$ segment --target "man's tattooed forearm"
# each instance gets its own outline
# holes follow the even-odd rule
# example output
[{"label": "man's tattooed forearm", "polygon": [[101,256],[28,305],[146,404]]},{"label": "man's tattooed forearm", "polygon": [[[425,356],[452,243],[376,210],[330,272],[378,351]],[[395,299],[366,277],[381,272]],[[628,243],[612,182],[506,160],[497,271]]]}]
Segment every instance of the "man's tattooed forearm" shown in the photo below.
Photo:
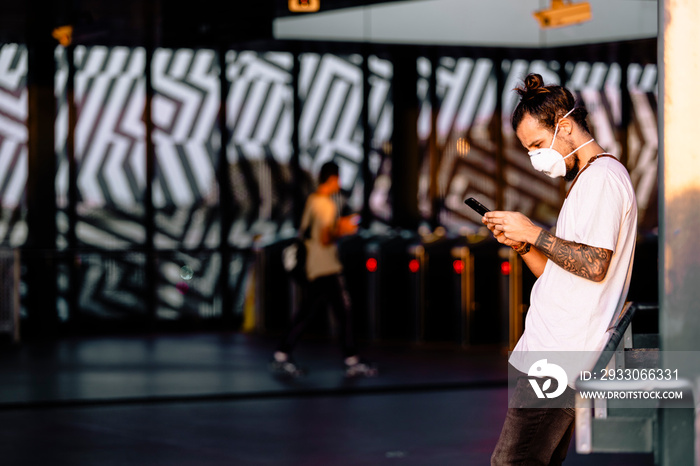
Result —
[{"label": "man's tattooed forearm", "polygon": [[602,248],[598,248],[560,239],[547,231],[542,230],[535,243],[535,245],[545,256],[564,269],[578,276],[597,282],[602,281],[606,274],[612,255],[612,251]]}]

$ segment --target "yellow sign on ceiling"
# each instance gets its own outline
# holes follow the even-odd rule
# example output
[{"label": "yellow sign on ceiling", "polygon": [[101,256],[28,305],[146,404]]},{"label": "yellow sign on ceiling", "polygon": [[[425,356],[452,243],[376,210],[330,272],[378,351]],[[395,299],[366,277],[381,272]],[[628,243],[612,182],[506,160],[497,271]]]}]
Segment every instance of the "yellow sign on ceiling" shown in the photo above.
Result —
[{"label": "yellow sign on ceiling", "polygon": [[320,8],[320,0],[288,0],[288,7],[291,12],[317,12]]}]

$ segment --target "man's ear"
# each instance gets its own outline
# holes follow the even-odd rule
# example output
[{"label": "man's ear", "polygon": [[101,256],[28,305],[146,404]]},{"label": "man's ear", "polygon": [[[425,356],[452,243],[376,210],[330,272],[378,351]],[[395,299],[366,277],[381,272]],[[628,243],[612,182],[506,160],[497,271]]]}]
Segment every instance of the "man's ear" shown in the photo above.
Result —
[{"label": "man's ear", "polygon": [[566,117],[559,122],[560,131],[568,135],[572,134],[574,122],[568,117]]}]

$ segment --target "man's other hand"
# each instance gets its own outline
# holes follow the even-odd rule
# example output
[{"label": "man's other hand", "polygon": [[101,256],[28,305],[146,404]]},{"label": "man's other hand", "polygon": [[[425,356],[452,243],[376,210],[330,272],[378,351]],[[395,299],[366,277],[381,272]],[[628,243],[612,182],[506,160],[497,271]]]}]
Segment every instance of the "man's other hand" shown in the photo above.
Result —
[{"label": "man's other hand", "polygon": [[354,234],[356,233],[358,228],[359,218],[360,218],[358,214],[354,214],[346,216],[340,217],[337,224],[337,236],[344,236]]}]

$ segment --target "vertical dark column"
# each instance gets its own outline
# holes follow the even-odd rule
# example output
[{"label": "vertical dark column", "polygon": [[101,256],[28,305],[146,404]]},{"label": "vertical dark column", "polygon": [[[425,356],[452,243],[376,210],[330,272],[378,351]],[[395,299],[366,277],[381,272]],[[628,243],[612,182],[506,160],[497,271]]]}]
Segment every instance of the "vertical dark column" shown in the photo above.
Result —
[{"label": "vertical dark column", "polygon": [[558,65],[558,76],[560,81],[559,85],[566,87],[568,80],[568,74],[566,71],[566,67],[567,63],[566,59],[562,59],[561,56],[563,54],[558,54],[556,61]]},{"label": "vertical dark column", "polygon": [[28,329],[40,336],[49,336],[56,333],[58,321],[56,309],[57,288],[55,255],[57,234],[55,193],[56,156],[54,146],[55,136],[54,131],[56,108],[54,85],[56,67],[54,53],[57,44],[51,36],[52,28],[51,4],[40,0],[30,0],[26,22],[28,57],[27,85],[28,91],[28,172],[26,190],[27,221],[28,235],[23,255],[26,269]]},{"label": "vertical dark column", "polygon": [[299,84],[300,64],[300,57],[296,50],[293,54],[292,79],[292,88],[293,100],[292,104],[293,110],[292,147],[292,153],[290,161],[293,180],[293,184],[296,188],[293,194],[293,219],[295,227],[299,227],[300,223],[305,201],[302,190],[302,176],[300,164],[299,126],[301,115],[301,104]]},{"label": "vertical dark column", "polygon": [[626,47],[622,47],[622,52],[619,57],[619,62],[621,69],[620,91],[621,99],[621,120],[618,129],[617,137],[620,142],[621,153],[619,155],[621,161],[626,167],[629,159],[629,127],[631,123],[632,115],[632,103],[629,91],[628,82],[629,58],[630,54]]},{"label": "vertical dark column", "polygon": [[[144,194],[144,208],[145,242],[144,246],[146,257],[145,271],[146,285],[147,325],[151,330],[155,328],[158,302],[157,298],[158,268],[154,242],[156,230],[155,217],[155,210],[153,202],[153,182],[155,177],[156,163],[155,149],[152,137],[154,128],[152,117],[152,102],[154,94],[152,79],[152,60],[155,48],[155,32],[146,32],[145,37],[145,92],[146,98],[144,112],[146,160],[146,184]],[[146,1],[144,5],[144,12],[145,24],[155,26],[155,22],[157,2]]]},{"label": "vertical dark column", "polygon": [[229,90],[229,84],[226,77],[226,50],[223,45],[218,49],[219,71],[220,103],[218,118],[218,123],[220,135],[220,147],[217,166],[217,179],[219,187],[220,226],[219,252],[221,259],[221,267],[219,279],[219,291],[221,295],[222,316],[225,327],[232,327],[234,323],[234,315],[232,294],[229,288],[229,266],[231,259],[231,254],[228,239],[232,224],[233,206],[229,164],[227,150],[230,137],[227,124],[227,102]]},{"label": "vertical dark column", "polygon": [[419,163],[419,150],[417,129],[418,117],[417,79],[418,79],[416,56],[408,51],[400,51],[395,55],[394,64],[394,71],[392,83],[393,93],[393,107],[394,129],[392,139],[392,151],[391,155],[392,165],[392,183],[391,198],[393,209],[392,226],[414,230],[418,225],[420,219],[417,198]]},{"label": "vertical dark column", "polygon": [[429,198],[431,202],[431,224],[432,228],[438,227],[440,223],[440,214],[443,204],[443,197],[439,190],[438,179],[438,173],[442,152],[438,146],[437,139],[437,119],[440,109],[440,104],[437,95],[437,70],[439,62],[434,50],[431,59],[431,73],[429,79],[429,97],[431,108],[431,126],[429,140],[429,165],[430,169],[429,180]]},{"label": "vertical dark column", "polygon": [[496,80],[496,103],[494,112],[495,114],[492,120],[492,132],[496,145],[496,202],[497,210],[501,210],[505,208],[505,192],[506,188],[505,175],[506,164],[503,131],[503,95],[506,77],[503,68],[503,59],[497,55],[493,60],[493,70]]},{"label": "vertical dark column", "polygon": [[363,157],[361,165],[361,169],[363,184],[363,202],[361,214],[361,227],[366,228],[370,227],[371,211],[369,203],[373,185],[372,174],[370,168],[369,161],[371,149],[371,143],[373,134],[369,119],[369,100],[371,87],[370,78],[371,73],[369,67],[369,54],[365,46],[362,58],[362,73],[363,79],[362,83],[363,95],[362,99],[361,120],[363,131]]},{"label": "vertical dark column", "polygon": [[[558,73],[560,81],[560,85],[566,87],[568,82],[569,77],[566,71],[566,60],[559,59],[558,62],[559,66]],[[566,196],[566,192],[568,188],[568,183],[562,178],[560,178],[558,184],[559,182],[559,197],[561,202],[563,202]],[[577,98],[574,93],[574,97],[577,103],[579,103]]]},{"label": "vertical dark column", "polygon": [[69,265],[69,286],[68,301],[70,315],[75,316],[78,312],[79,300],[78,265],[77,210],[78,196],[77,179],[78,167],[75,154],[75,131],[77,123],[77,111],[75,101],[75,77],[76,71],[74,53],[75,46],[71,45],[66,48],[66,56],[68,71],[66,85],[66,103],[68,110],[68,122],[66,146],[66,152],[68,164],[68,204],[67,208],[68,226],[67,236]]}]

